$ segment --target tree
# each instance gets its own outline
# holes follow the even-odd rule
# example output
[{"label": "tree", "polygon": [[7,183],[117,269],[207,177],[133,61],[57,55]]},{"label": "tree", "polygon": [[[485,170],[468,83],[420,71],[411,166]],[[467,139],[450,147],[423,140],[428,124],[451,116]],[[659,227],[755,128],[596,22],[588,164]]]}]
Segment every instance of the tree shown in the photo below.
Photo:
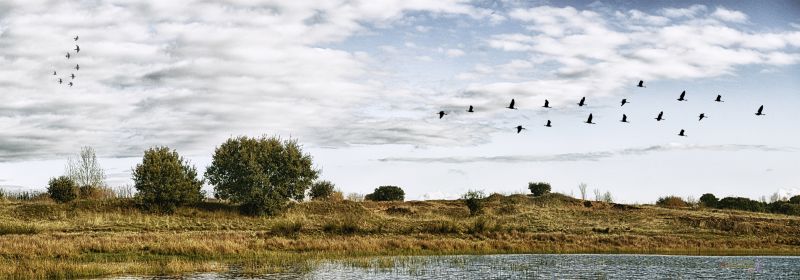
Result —
[{"label": "tree", "polygon": [[606,191],[602,196],[600,200],[601,201],[608,203],[613,203],[613,197],[610,191]]},{"label": "tree", "polygon": [[81,150],[77,157],[69,157],[65,170],[66,175],[76,184],[81,187],[87,186],[92,187],[99,187],[105,185],[105,176],[104,171],[99,164],[96,157],[95,151],[92,147],[84,146]]},{"label": "tree", "polygon": [[144,209],[155,212],[170,213],[175,211],[178,206],[186,205],[199,202],[203,199],[204,194],[201,190],[204,181],[197,178],[196,168],[178,154],[175,150],[171,150],[167,147],[153,147],[144,152],[143,161],[134,168],[132,176],[134,182],[134,186],[137,190],[136,198]]},{"label": "tree", "polygon": [[548,193],[551,191],[551,187],[549,183],[541,182],[528,182],[528,187],[531,192],[534,196],[540,196]]},{"label": "tree", "polygon": [[792,196],[789,200],[789,203],[796,204],[800,204],[800,195],[794,195],[796,196]]},{"label": "tree", "polygon": [[580,191],[582,200],[586,200],[586,194],[587,184],[583,183],[580,183],[578,187]]},{"label": "tree", "polygon": [[483,191],[470,190],[461,197],[468,208],[471,216],[474,216],[481,212],[483,208],[483,202],[485,195]]},{"label": "tree", "polygon": [[710,193],[706,193],[701,196],[699,200],[702,205],[706,207],[710,207],[713,208],[717,206],[718,200],[714,195]]},{"label": "tree", "polygon": [[241,136],[242,137],[231,138],[216,148],[211,165],[206,171],[205,176],[214,187],[216,198],[227,199],[235,203],[240,203],[240,210],[244,213],[256,215],[266,214],[273,215],[283,210],[290,199],[301,200],[305,197],[305,193],[317,178],[320,172],[312,167],[312,156],[303,153],[301,147],[296,140],[282,140],[276,137],[265,137],[253,138]]},{"label": "tree", "polygon": [[326,199],[330,197],[334,194],[335,190],[335,185],[329,181],[322,180],[324,181],[318,181],[313,183],[309,191],[309,195],[312,200],[317,200]]},{"label": "tree", "polygon": [[72,179],[66,176],[62,176],[55,178],[51,178],[48,184],[48,189],[47,191],[50,197],[55,201],[61,203],[65,203],[74,200],[78,197],[78,188]]},{"label": "tree", "polygon": [[374,190],[374,192],[365,196],[365,200],[378,201],[404,201],[404,197],[405,193],[400,187],[394,186],[380,186]]},{"label": "tree", "polygon": [[764,212],[766,209],[766,204],[748,198],[740,197],[726,197],[718,201],[717,206],[718,208],[727,209],[734,209],[747,211],[758,212]]}]

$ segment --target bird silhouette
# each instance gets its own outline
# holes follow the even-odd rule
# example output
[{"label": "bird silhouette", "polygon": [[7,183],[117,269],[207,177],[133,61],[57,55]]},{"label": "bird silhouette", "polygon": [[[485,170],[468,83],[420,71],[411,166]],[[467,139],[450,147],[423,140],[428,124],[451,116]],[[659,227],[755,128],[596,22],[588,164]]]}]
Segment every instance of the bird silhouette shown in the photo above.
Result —
[{"label": "bird silhouette", "polygon": [[71,87],[74,85],[72,84],[74,83],[70,82],[67,84]]},{"label": "bird silhouette", "polygon": [[687,137],[689,136],[685,135],[685,130],[683,129],[681,129],[678,135],[680,136]]},{"label": "bird silhouette", "polygon": [[511,109],[515,109],[515,110],[518,108],[515,108],[515,101],[516,100],[512,99],[508,107],[506,108]]},{"label": "bird silhouette", "polygon": [[549,106],[549,102],[546,98],[544,105],[544,106],[541,107],[548,108],[552,108]]},{"label": "bird silhouette", "polygon": [[621,122],[628,123],[627,119],[627,115],[625,114],[623,114],[621,121]]},{"label": "bird silhouette", "polygon": [[69,52],[65,54],[67,55],[65,56],[68,60],[70,57],[70,53]]},{"label": "bird silhouette", "polygon": [[76,35],[73,39],[75,40],[73,41],[77,41],[79,38],[80,37]]},{"label": "bird silhouette", "polygon": [[63,81],[60,77],[58,80],[59,85],[60,84],[64,83],[63,82]]},{"label": "bird silhouette", "polygon": [[699,116],[699,120],[697,121],[700,121],[705,118],[709,118],[703,113],[702,112]]},{"label": "bird silhouette", "polygon": [[547,120],[547,122],[545,126],[548,127],[552,127],[551,124],[551,120]]},{"label": "bird silhouette", "polygon": [[640,80],[637,86],[640,87],[645,87],[643,84],[643,82],[644,81]]},{"label": "bird silhouette", "polygon": [[525,128],[520,125],[519,125],[515,128],[517,129],[517,133],[520,133],[522,130],[527,129]]},{"label": "bird silhouette", "polygon": [[676,100],[681,101],[687,101],[687,99],[685,99],[685,97],[686,91],[684,90],[680,95],[680,97]]},{"label": "bird silhouette", "polygon": [[621,104],[621,106],[623,106],[628,103],[630,103],[626,100],[628,99],[622,99]]},{"label": "bird silhouette", "polygon": [[473,111],[473,107],[471,104],[467,110],[467,112],[471,112],[469,113],[475,112]]},{"label": "bird silhouette", "polygon": [[716,99],[714,100],[717,102],[725,102],[723,101],[722,100],[721,98],[723,97],[721,95],[717,95]]},{"label": "bird silhouette", "polygon": [[444,117],[443,116],[447,115],[448,114],[443,111],[440,111],[438,114],[440,119]]},{"label": "bird silhouette", "polygon": [[580,106],[584,106],[585,104],[585,97],[582,97],[579,103],[577,104]]},{"label": "bird silhouette", "polygon": [[75,69],[77,70],[81,69],[80,68],[79,64],[76,64]]},{"label": "bird silhouette", "polygon": [[762,104],[758,109],[756,113],[755,114],[755,115],[759,116],[766,115],[762,113],[762,112],[764,108],[764,107]]},{"label": "bird silhouette", "polygon": [[75,49],[73,49],[77,52],[75,53],[78,53],[80,52],[80,48],[77,44]]},{"label": "bird silhouette", "polygon": [[663,111],[661,111],[655,119],[658,121],[666,120],[663,117]]},{"label": "bird silhouette", "polygon": [[75,77],[74,73],[71,73],[71,78],[74,79]]},{"label": "bird silhouette", "polygon": [[592,116],[591,112],[586,122],[584,123],[591,124],[596,124],[592,122],[593,118],[593,114]]},{"label": "bird silhouette", "polygon": [[57,75],[56,70],[55,72],[54,70],[53,75]]}]

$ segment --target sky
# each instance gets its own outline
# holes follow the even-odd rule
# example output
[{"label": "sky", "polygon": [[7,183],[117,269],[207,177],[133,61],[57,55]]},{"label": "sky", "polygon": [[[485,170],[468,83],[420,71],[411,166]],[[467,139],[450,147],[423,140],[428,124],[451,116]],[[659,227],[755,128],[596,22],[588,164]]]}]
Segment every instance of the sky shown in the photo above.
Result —
[{"label": "sky", "polygon": [[[297,139],[322,171],[320,178],[334,182],[344,193],[368,193],[381,184],[403,186],[409,199],[455,198],[469,190],[505,193],[527,192],[527,182],[550,181],[554,191],[579,196],[578,184],[587,183],[591,199],[595,190],[611,192],[616,201],[648,203],[667,195],[699,197],[702,193],[757,198],[777,192],[783,195],[800,194],[800,128],[794,120],[800,100],[800,4],[796,1],[483,1],[440,0],[322,1],[202,1],[198,0],[152,1],[16,1],[0,0],[0,153],[0,187],[7,191],[44,190],[48,179],[63,174],[66,160],[83,146],[94,146],[112,187],[132,184],[130,173],[148,147],[164,145],[177,150],[203,173],[215,148],[229,137],[266,135]],[[513,97],[519,110],[505,109]],[[762,104],[766,116],[753,115]],[[583,123],[591,112],[595,125]],[[688,101],[676,101],[683,90]],[[653,120],[663,110],[665,121]],[[639,80],[645,80],[645,88],[635,87]],[[546,98],[553,108],[541,108]],[[588,106],[576,105],[583,96]],[[631,123],[619,122],[623,113]],[[725,102],[713,102],[719,93]],[[697,121],[700,112],[710,117]],[[620,107],[623,97],[631,103]],[[449,113],[439,120],[438,111]],[[527,129],[517,134],[518,124]],[[682,128],[688,137],[677,136]],[[464,111],[472,104],[474,113]]]}]

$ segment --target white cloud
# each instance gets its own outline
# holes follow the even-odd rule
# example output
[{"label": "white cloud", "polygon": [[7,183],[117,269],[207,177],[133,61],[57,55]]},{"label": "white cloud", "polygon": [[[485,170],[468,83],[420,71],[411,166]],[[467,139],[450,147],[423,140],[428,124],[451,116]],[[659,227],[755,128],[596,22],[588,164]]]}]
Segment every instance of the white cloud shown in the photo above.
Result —
[{"label": "white cloud", "polygon": [[463,50],[457,49],[447,49],[445,52],[445,54],[449,57],[459,57],[465,55],[465,53]]},{"label": "white cloud", "polygon": [[682,17],[693,18],[699,14],[707,11],[707,7],[703,5],[693,5],[686,8],[665,8],[660,11],[661,14],[667,17],[674,18],[680,18]]},{"label": "white cloud", "polygon": [[746,22],[748,18],[747,15],[739,11],[731,10],[727,9],[723,7],[717,7],[715,11],[710,15],[713,17],[724,21],[733,22]]}]

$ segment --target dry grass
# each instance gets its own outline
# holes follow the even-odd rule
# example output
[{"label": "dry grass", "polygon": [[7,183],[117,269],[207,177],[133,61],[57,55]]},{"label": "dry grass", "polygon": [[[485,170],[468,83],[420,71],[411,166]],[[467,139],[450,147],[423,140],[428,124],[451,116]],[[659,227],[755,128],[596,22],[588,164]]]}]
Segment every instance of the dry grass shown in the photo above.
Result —
[{"label": "dry grass", "polygon": [[485,202],[484,214],[472,217],[462,201],[365,202],[341,201],[313,201],[294,204],[282,215],[275,217],[242,217],[235,208],[215,202],[179,209],[174,215],[155,215],[138,212],[129,199],[81,201],[63,205],[45,201],[0,201],[0,278],[24,279],[94,277],[104,275],[145,274],[172,274],[191,271],[224,271],[230,269],[254,274],[292,270],[305,271],[321,259],[346,259],[382,255],[469,254],[500,253],[653,253],[676,254],[800,254],[800,217],[750,212],[624,205],[600,202],[587,202],[556,194],[533,198],[523,195],[491,195]]}]

